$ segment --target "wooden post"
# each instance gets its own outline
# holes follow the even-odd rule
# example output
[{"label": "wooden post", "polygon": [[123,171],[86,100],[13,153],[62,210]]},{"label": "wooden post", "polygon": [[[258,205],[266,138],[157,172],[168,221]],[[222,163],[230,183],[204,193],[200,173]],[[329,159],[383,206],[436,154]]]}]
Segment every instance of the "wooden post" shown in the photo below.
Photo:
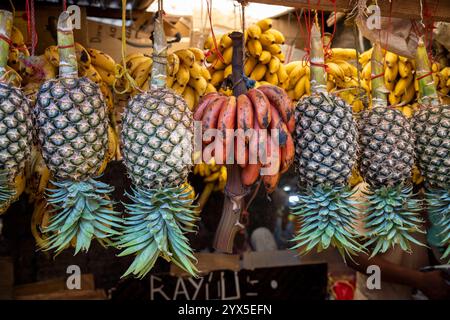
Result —
[{"label": "wooden post", "polygon": [[[227,165],[227,183],[225,189],[225,197],[221,220],[217,229],[214,242],[214,247],[216,251],[227,253],[232,253],[234,240],[236,233],[244,228],[240,221],[241,213],[245,205],[245,200],[246,190],[242,184],[241,179],[241,170],[238,164]],[[243,34],[240,32],[231,32],[230,37],[233,41],[232,72],[233,94],[236,97],[247,92],[246,84],[243,78]]]}]

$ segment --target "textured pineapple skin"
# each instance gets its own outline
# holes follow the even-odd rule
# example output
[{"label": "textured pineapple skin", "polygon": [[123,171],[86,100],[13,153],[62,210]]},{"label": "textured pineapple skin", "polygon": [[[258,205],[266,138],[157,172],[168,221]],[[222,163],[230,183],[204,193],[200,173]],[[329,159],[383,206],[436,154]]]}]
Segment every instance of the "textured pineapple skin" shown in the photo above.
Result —
[{"label": "textured pineapple skin", "polygon": [[49,80],[42,85],[38,93],[36,105],[34,112],[37,129],[37,135],[44,159],[50,170],[57,179],[82,181],[96,175],[104,159],[107,148],[108,139],[107,134],[108,120],[106,108],[100,89],[95,83],[86,78],[62,78]]},{"label": "textured pineapple skin", "polygon": [[134,185],[151,189],[179,186],[185,181],[192,167],[192,157],[193,127],[192,114],[183,98],[167,88],[163,88],[139,94],[130,100],[123,116],[121,139],[123,143],[123,155],[125,165]]},{"label": "textured pineapple skin", "polygon": [[440,105],[438,106],[423,106],[414,116],[414,120],[413,125],[416,137],[416,151],[419,168],[427,183],[434,187],[446,189],[450,187],[450,105]]},{"label": "textured pineapple skin", "polygon": [[356,123],[353,119],[351,107],[339,97],[325,93],[312,95],[299,101],[295,109],[296,125],[295,135],[296,169],[299,174],[299,181],[301,185],[315,186],[323,184],[334,186],[342,186],[346,185],[357,157],[357,145],[358,133]]},{"label": "textured pineapple skin", "polygon": [[360,127],[360,146],[361,150],[360,167],[360,171],[366,181],[373,187],[388,186],[393,186],[408,180],[411,176],[412,167],[414,163],[414,135],[410,124],[407,118],[399,110],[382,106],[373,108],[364,112],[359,123]]},{"label": "textured pineapple skin", "polygon": [[15,177],[24,169],[26,161],[30,156],[32,143],[32,130],[33,126],[31,112],[31,108],[28,101],[21,90],[7,84],[0,82],[0,168],[7,172],[9,182],[12,182]]}]

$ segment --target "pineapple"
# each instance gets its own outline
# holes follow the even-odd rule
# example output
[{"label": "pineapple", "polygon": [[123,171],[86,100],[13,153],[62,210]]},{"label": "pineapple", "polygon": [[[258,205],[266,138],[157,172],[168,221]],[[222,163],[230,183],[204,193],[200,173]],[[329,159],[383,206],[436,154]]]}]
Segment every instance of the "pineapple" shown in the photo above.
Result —
[{"label": "pineapple", "polygon": [[343,257],[362,251],[361,246],[356,239],[358,235],[355,231],[356,208],[354,201],[349,198],[355,193],[347,187],[347,182],[351,175],[357,156],[357,127],[352,115],[352,109],[345,101],[335,95],[326,92],[326,75],[323,68],[324,58],[320,32],[315,24],[311,32],[311,79],[312,95],[304,98],[297,104],[295,112],[296,120],[296,168],[298,172],[300,185],[303,189],[299,197],[299,203],[293,206],[293,214],[300,217],[300,228],[298,234],[293,240],[298,242],[293,248],[300,248],[304,254],[316,247],[320,251],[327,248],[331,245],[336,247]]},{"label": "pineapple", "polygon": [[416,136],[416,149],[418,165],[421,172],[425,180],[426,192],[426,198],[428,206],[428,212],[433,221],[437,221],[439,227],[441,231],[439,235],[441,244],[444,251],[442,259],[450,258],[450,106],[440,103],[433,80],[431,75],[427,75],[430,71],[430,66],[426,50],[422,40],[419,40],[416,58],[416,68],[419,79],[420,109],[414,114],[414,129]]},{"label": "pineapple", "polygon": [[108,141],[107,133],[108,121],[106,106],[98,86],[87,78],[78,78],[76,57],[69,14],[65,10],[60,16],[58,22],[58,41],[60,56],[59,78],[46,81],[39,90],[36,101],[35,116],[39,145],[45,162],[52,174],[52,188],[48,189],[47,200],[52,207],[52,216],[44,232],[50,234],[45,245],[45,250],[54,250],[58,253],[64,249],[72,242],[75,247],[75,254],[81,250],[88,251],[92,238],[96,238],[101,242],[110,243],[109,237],[120,233],[114,229],[120,226],[121,220],[118,213],[112,210],[112,203],[108,196],[113,188],[94,179],[101,165],[106,153]]},{"label": "pineapple", "polygon": [[418,200],[412,197],[411,174],[414,161],[414,136],[409,121],[401,111],[387,106],[387,91],[384,86],[383,78],[375,77],[383,71],[382,53],[380,43],[375,43],[372,53],[372,108],[364,112],[361,117],[360,144],[361,150],[360,171],[370,188],[366,191],[367,197],[367,212],[364,221],[368,231],[367,236],[368,240],[366,246],[374,245],[372,256],[386,251],[398,243],[403,250],[411,252],[409,241],[422,245],[408,233],[416,231],[422,232],[419,225],[422,221],[419,214],[421,208]]},{"label": "pineapple", "polygon": [[117,242],[118,247],[124,249],[120,256],[135,254],[135,259],[123,276],[124,277],[130,274],[142,278],[151,270],[159,255],[193,275],[198,272],[194,264],[195,259],[184,232],[192,231],[196,220],[195,213],[196,206],[193,206],[192,191],[185,182],[192,167],[192,159],[193,127],[192,114],[182,97],[166,87],[166,43],[161,18],[156,18],[155,23],[153,57],[154,62],[151,77],[150,90],[137,95],[130,100],[123,116],[121,138],[123,145],[123,156],[127,171],[134,186],[132,195],[128,195],[132,203],[125,205],[127,213],[123,234]]},{"label": "pineapple", "polygon": [[[32,137],[32,124],[31,109],[28,101],[22,91],[11,84],[8,77],[7,64],[9,49],[9,43],[0,38],[0,214],[5,211],[11,202],[18,198],[20,194],[15,187],[15,180],[23,173],[26,163],[29,158],[31,153]],[[7,39],[11,36],[12,22],[13,18],[11,12],[0,10],[0,34]]]}]

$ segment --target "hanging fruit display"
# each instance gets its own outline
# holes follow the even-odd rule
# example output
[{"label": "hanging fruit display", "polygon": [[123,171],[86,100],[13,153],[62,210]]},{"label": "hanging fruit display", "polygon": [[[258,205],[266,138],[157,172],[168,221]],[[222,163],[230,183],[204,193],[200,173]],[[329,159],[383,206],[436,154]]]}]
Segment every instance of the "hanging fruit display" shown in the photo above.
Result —
[{"label": "hanging fruit display", "polygon": [[[244,74],[252,79],[256,81],[256,88],[260,85],[274,85],[286,89],[288,82],[288,75],[284,66],[285,57],[280,46],[286,41],[284,35],[279,31],[272,28],[272,19],[265,19],[249,26],[244,33],[244,43],[246,55],[244,63]],[[232,67],[231,63],[233,52],[232,41],[230,37],[231,32],[221,36],[218,42],[218,48],[215,47],[213,36],[208,37],[204,44],[204,49],[208,50],[206,54],[206,60],[210,65],[209,70],[211,74],[211,84],[219,89],[225,79],[231,75],[232,71]]]},{"label": "hanging fruit display", "polygon": [[173,263],[195,277],[198,271],[194,263],[196,261],[185,234],[194,230],[197,218],[195,217],[196,207],[193,203],[192,188],[185,183],[192,166],[193,123],[192,114],[185,100],[178,93],[166,87],[167,47],[160,8],[155,23],[151,73],[149,90],[136,94],[129,102],[123,114],[121,138],[123,145],[124,162],[133,184],[133,194],[128,195],[132,202],[126,205],[123,233],[117,242],[117,246],[122,250],[120,256],[133,254],[137,256],[123,276],[130,274],[142,278],[151,270],[159,256]]},{"label": "hanging fruit display", "polygon": [[8,11],[0,10],[0,116],[0,214],[6,211],[10,204],[18,198],[24,189],[24,171],[26,163],[30,159],[32,140],[32,128],[31,109],[29,103],[24,94],[15,83],[14,79],[7,74],[13,71],[8,71],[7,66],[9,47],[9,43],[6,39],[10,39],[13,20],[12,13]]},{"label": "hanging fruit display", "polygon": [[356,254],[364,250],[357,240],[358,235],[355,229],[356,210],[355,201],[351,197],[354,192],[347,187],[347,183],[357,159],[358,139],[357,125],[352,115],[352,109],[345,101],[334,94],[327,92],[327,79],[324,67],[324,54],[319,28],[314,24],[311,31],[311,96],[305,97],[298,102],[295,110],[296,158],[296,167],[300,184],[303,188],[298,197],[298,203],[292,207],[293,214],[299,217],[300,227],[297,235],[293,240],[298,243],[293,248],[300,248],[302,253],[306,253],[317,247],[318,251],[327,249],[330,245],[336,247],[342,256]]},{"label": "hanging fruit display", "polygon": [[419,40],[416,57],[416,63],[417,77],[419,88],[419,109],[414,116],[414,129],[416,137],[416,146],[417,162],[420,170],[425,180],[426,190],[426,199],[430,220],[436,222],[440,229],[439,237],[441,246],[444,248],[442,259],[448,259],[450,256],[450,216],[449,212],[450,204],[450,194],[449,192],[450,180],[449,170],[450,166],[450,159],[449,155],[450,145],[450,138],[449,134],[450,124],[450,109],[449,105],[443,104],[439,99],[434,81],[430,72],[430,66],[426,49],[422,40]]},{"label": "hanging fruit display", "polygon": [[[186,49],[181,49],[169,54],[167,58],[167,87],[170,88],[178,94],[183,96],[190,110],[193,111],[199,100],[205,94],[216,91],[213,85],[210,84],[211,76],[204,64],[205,58],[203,51],[197,48],[190,48]],[[138,88],[133,90],[133,94],[138,94],[140,90],[145,91],[149,89],[149,81],[150,73],[153,63],[152,57],[142,53],[127,55],[125,62],[130,74],[135,81]]]},{"label": "hanging fruit display", "polygon": [[[257,88],[250,89],[246,94],[239,95],[237,98],[233,96],[226,96],[220,93],[210,93],[203,98],[194,114],[194,120],[202,122],[202,132],[211,129],[218,129],[221,133],[223,138],[223,147],[224,153],[219,163],[237,163],[242,167],[241,175],[242,183],[246,186],[252,186],[260,176],[260,168],[269,167],[274,169],[270,174],[261,176],[268,193],[274,192],[281,174],[287,171],[294,159],[294,144],[291,134],[294,128],[293,106],[291,101],[284,90],[272,85],[264,85]],[[249,130],[254,130],[250,136],[242,137],[242,141],[231,141],[225,130],[241,130],[243,134]],[[278,131],[277,149],[271,150],[272,129]],[[203,142],[205,147],[214,142],[213,138]],[[219,162],[216,155],[215,161]]]},{"label": "hanging fruit display", "polygon": [[367,231],[367,238],[366,247],[373,246],[372,256],[383,253],[392,248],[397,244],[405,251],[411,252],[409,241],[419,245],[423,245],[410,234],[416,232],[421,232],[420,201],[412,196],[412,187],[409,183],[414,162],[414,136],[409,120],[398,110],[392,107],[388,107],[387,98],[387,91],[384,85],[383,78],[377,75],[383,74],[383,58],[380,43],[375,43],[372,53],[371,66],[371,75],[372,103],[371,108],[362,113],[360,124],[360,171],[364,179],[368,183],[366,216],[364,220]]},{"label": "hanging fruit display", "polygon": [[95,179],[107,153],[108,145],[108,123],[107,110],[99,86],[87,78],[79,78],[72,28],[68,11],[64,11],[58,19],[59,78],[46,81],[40,88],[36,100],[36,106],[34,110],[39,146],[46,164],[52,173],[51,187],[47,192],[47,200],[52,209],[47,228],[43,231],[48,235],[43,246],[45,250],[55,250],[58,254],[72,242],[75,248],[75,253],[88,250],[93,238],[97,238],[100,242],[109,243],[111,237],[120,233],[116,230],[120,225],[121,219],[118,212],[114,212],[109,195],[113,190],[110,186]]}]

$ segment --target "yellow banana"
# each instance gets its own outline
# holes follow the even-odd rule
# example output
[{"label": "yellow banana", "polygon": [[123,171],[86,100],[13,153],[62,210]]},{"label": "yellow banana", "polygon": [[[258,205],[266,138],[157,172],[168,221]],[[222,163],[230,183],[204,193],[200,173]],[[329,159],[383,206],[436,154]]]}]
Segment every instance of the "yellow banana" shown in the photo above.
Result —
[{"label": "yellow banana", "polygon": [[286,72],[290,75],[292,71],[293,71],[295,67],[303,63],[301,62],[303,61],[293,61],[285,65]]},{"label": "yellow banana", "polygon": [[83,71],[82,76],[84,76],[88,78],[94,82],[98,84],[99,84],[103,81],[101,77],[95,67],[94,67],[92,63],[90,66]]},{"label": "yellow banana", "polygon": [[254,40],[258,40],[260,38],[262,31],[260,27],[256,24],[251,24],[247,29],[248,37],[249,37]]},{"label": "yellow banana", "polygon": [[347,60],[355,60],[356,58],[356,51],[355,49],[345,48],[332,48],[332,59]]},{"label": "yellow banana", "polygon": [[262,64],[258,64],[254,69],[250,75],[250,78],[255,79],[253,80],[259,81],[263,78],[267,70],[267,66]]},{"label": "yellow banana", "polygon": [[211,81],[210,82],[214,87],[218,87],[222,82],[224,79],[224,70],[216,70],[212,75]]},{"label": "yellow banana", "polygon": [[195,60],[201,64],[205,61],[205,55],[203,51],[199,48],[192,47],[187,50],[191,51],[194,54],[195,58]]},{"label": "yellow banana", "polygon": [[385,76],[384,74],[385,81],[390,82],[395,82],[396,79],[398,75],[398,64],[396,63],[391,67],[387,67],[385,70]]},{"label": "yellow banana", "polygon": [[336,78],[342,79],[343,80],[345,76],[345,73],[343,69],[337,64],[333,62],[328,62],[326,63],[328,71],[326,72],[328,72],[334,76]]},{"label": "yellow banana", "polygon": [[217,91],[213,84],[212,83],[208,83],[207,86],[207,87],[204,94],[206,94],[212,92],[217,92]]},{"label": "yellow banana", "polygon": [[146,61],[151,60],[153,60],[149,57],[144,55],[140,55],[142,56],[137,56],[127,61],[126,64],[127,70],[130,75],[132,75],[140,65]]},{"label": "yellow banana", "polygon": [[46,58],[54,67],[58,68],[59,66],[59,55],[57,46],[53,45],[46,48],[44,54]]},{"label": "yellow banana", "polygon": [[109,72],[114,73],[115,71],[115,66],[116,64],[113,58],[104,52],[94,48],[88,48],[87,50],[89,54],[91,59],[91,63],[108,71]]},{"label": "yellow banana", "polygon": [[247,47],[249,54],[257,59],[261,56],[262,52],[262,46],[259,40],[252,39],[247,42]]},{"label": "yellow banana", "polygon": [[11,34],[10,37],[11,43],[12,43],[14,47],[22,47],[25,43],[24,37],[22,33],[16,26],[12,26]]},{"label": "yellow banana", "polygon": [[179,68],[178,72],[176,75],[177,82],[180,86],[185,87],[188,82],[190,77],[189,66],[188,68],[185,64],[181,64]]},{"label": "yellow banana", "polygon": [[278,71],[277,70],[278,79],[280,83],[285,83],[285,81],[288,85],[288,81],[287,81],[289,77],[288,73],[286,71],[285,65],[284,65],[280,63],[280,65]]},{"label": "yellow banana", "polygon": [[142,87],[144,83],[149,78],[152,65],[152,61],[153,60],[149,59],[139,65],[133,73],[132,76],[134,79],[138,87]]},{"label": "yellow banana", "polygon": [[260,39],[259,39],[263,47],[267,47],[271,45],[276,43],[275,40],[275,38],[273,34],[269,32],[265,32],[261,34]]},{"label": "yellow banana", "polygon": [[185,85],[186,86],[181,86],[176,80],[172,86],[172,90],[176,93],[180,95],[182,95],[184,91],[187,86]]},{"label": "yellow banana", "polygon": [[190,67],[195,63],[195,56],[193,52],[187,49],[181,49],[174,52],[184,64]]},{"label": "yellow banana", "polygon": [[198,95],[202,96],[205,92],[207,87],[207,81],[202,77],[201,77],[197,80],[193,79],[195,78],[190,78],[189,82],[187,83],[193,88],[194,88]]},{"label": "yellow banana", "polygon": [[189,68],[190,78],[197,80],[202,77],[202,72],[200,64],[196,63],[195,63]]},{"label": "yellow banana", "polygon": [[262,32],[264,32],[272,28],[272,19],[268,18],[261,20],[256,23],[260,28]]},{"label": "yellow banana", "polygon": [[107,71],[100,67],[97,67],[96,69],[103,81],[107,83],[108,85],[112,86],[114,83],[115,78],[114,74]]},{"label": "yellow banana", "polygon": [[304,94],[306,90],[306,82],[309,82],[309,79],[305,76],[304,76],[300,78],[300,79],[295,85],[294,90],[294,94],[295,100],[297,100],[301,98]]},{"label": "yellow banana", "polygon": [[398,65],[398,71],[400,75],[400,77],[405,78],[409,76],[412,72],[411,64],[407,61],[405,62],[401,60],[399,60]]},{"label": "yellow banana", "polygon": [[285,42],[285,38],[283,34],[279,31],[275,29],[271,28],[272,29],[268,29],[266,32],[272,33],[275,39],[275,43],[280,44],[284,44]]},{"label": "yellow banana", "polygon": [[294,88],[294,87],[301,78],[305,75],[307,70],[309,70],[309,65],[300,63],[301,64],[297,64],[290,74],[289,77],[289,86],[290,88]]},{"label": "yellow banana", "polygon": [[394,65],[396,65],[398,61],[398,55],[394,53],[387,51],[385,55],[385,59],[386,65],[390,68],[394,68]]},{"label": "yellow banana", "polygon": [[273,44],[269,46],[266,49],[273,55],[278,55],[282,53],[282,52],[281,48],[279,44]]},{"label": "yellow banana", "polygon": [[168,64],[168,74],[173,77],[174,76],[175,76],[179,69],[180,63],[180,58],[175,54],[173,53],[168,55],[168,60],[167,58]]},{"label": "yellow banana", "polygon": [[204,43],[204,47],[202,48],[206,49],[210,49],[214,48],[214,44],[212,36],[208,36],[205,41]]},{"label": "yellow banana", "polygon": [[195,96],[196,94],[194,90],[190,86],[186,86],[185,90],[184,90],[182,95],[188,106],[191,111],[194,111],[195,103]]},{"label": "yellow banana", "polygon": [[227,66],[224,70],[224,78],[226,78],[230,75],[232,74],[232,66],[231,64]]},{"label": "yellow banana", "polygon": [[276,57],[272,57],[272,58],[269,63],[268,68],[269,68],[269,72],[273,74],[277,72],[280,66],[280,60]]},{"label": "yellow banana", "polygon": [[258,60],[252,56],[248,56],[244,64],[244,73],[246,76],[250,76],[251,73],[257,64],[258,62]]},{"label": "yellow banana", "polygon": [[211,75],[208,69],[205,65],[201,65],[201,73],[202,77],[206,79],[208,81],[212,80],[211,79]]},{"label": "yellow banana", "polygon": [[220,44],[219,44],[221,51],[222,51],[231,46],[232,44],[232,40],[229,36],[229,34],[224,34],[220,39]]},{"label": "yellow banana", "polygon": [[267,72],[266,71],[264,79],[271,84],[277,86],[279,82],[278,76],[277,73],[273,73]]},{"label": "yellow banana", "polygon": [[393,91],[396,96],[399,97],[404,94],[406,89],[411,85],[413,81],[413,76],[411,72],[406,78],[400,78],[400,80],[398,80]]},{"label": "yellow banana", "polygon": [[271,61],[272,57],[272,55],[269,51],[263,50],[259,58],[259,62],[262,64],[267,64]]},{"label": "yellow banana", "polygon": [[222,54],[224,60],[224,64],[227,65],[231,64],[233,51],[233,47],[231,46],[224,50]]},{"label": "yellow banana", "polygon": [[78,63],[84,67],[86,67],[90,65],[91,63],[91,58],[89,53],[84,46],[77,42],[75,42],[75,47],[77,59]]}]

